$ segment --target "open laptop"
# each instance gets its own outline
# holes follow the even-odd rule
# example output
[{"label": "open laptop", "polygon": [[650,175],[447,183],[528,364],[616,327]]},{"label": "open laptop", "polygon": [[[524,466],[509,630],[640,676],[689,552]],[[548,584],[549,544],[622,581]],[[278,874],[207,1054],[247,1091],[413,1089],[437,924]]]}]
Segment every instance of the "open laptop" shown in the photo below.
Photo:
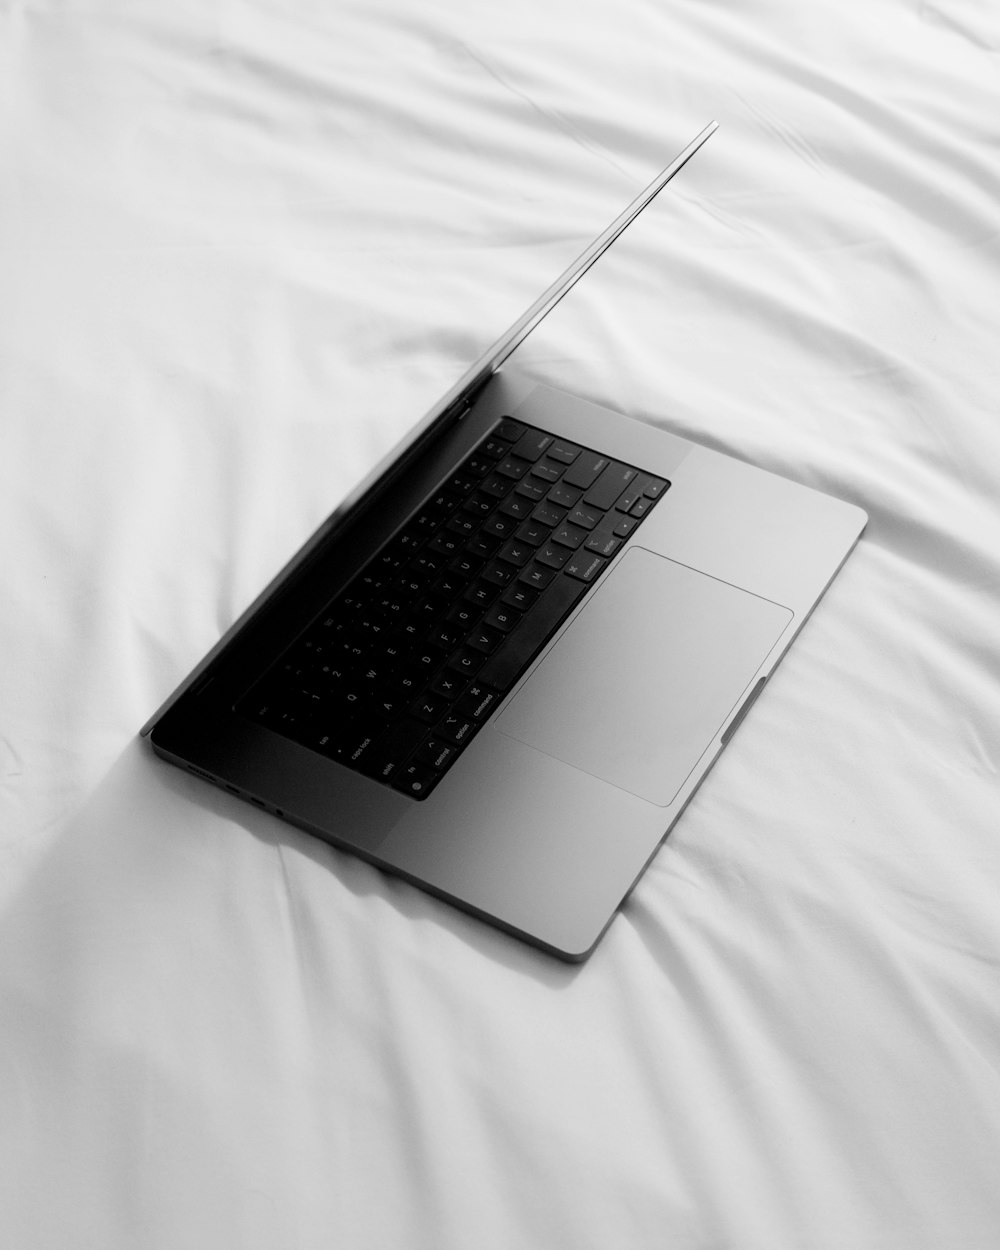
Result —
[{"label": "open laptop", "polygon": [[716,129],[714,121],[642,192],[330,517],[142,730],[157,753],[173,763],[565,960],[589,954],[860,536],[867,519],[862,510],[570,395],[535,385],[500,366],[522,340]]}]

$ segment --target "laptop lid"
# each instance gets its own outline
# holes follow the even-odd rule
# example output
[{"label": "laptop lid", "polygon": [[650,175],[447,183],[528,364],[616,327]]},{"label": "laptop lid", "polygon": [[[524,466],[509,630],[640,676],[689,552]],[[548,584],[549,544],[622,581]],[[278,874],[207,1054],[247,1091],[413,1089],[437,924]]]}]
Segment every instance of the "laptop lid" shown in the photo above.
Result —
[{"label": "laptop lid", "polygon": [[719,127],[713,119],[674,158],[486,351],[405,436],[340,503],[306,543],[278,573],[195,668],[157,710],[139,732],[147,737],[158,720],[194,685],[233,638],[282,585],[310,559],[320,545],[330,537],[349,513],[380,483],[385,474],[414,455],[446,425],[462,416],[501,365],[558,303]]}]

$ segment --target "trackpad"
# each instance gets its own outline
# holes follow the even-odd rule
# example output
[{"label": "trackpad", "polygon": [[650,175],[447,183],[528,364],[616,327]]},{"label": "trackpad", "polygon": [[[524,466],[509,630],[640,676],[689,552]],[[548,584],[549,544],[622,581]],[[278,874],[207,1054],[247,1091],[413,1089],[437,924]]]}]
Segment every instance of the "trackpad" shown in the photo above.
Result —
[{"label": "trackpad", "polygon": [[581,612],[497,719],[496,727],[511,737],[657,805],[668,807],[711,741],[748,693],[755,674],[793,615],[785,608],[642,548],[632,548],[589,596]]}]

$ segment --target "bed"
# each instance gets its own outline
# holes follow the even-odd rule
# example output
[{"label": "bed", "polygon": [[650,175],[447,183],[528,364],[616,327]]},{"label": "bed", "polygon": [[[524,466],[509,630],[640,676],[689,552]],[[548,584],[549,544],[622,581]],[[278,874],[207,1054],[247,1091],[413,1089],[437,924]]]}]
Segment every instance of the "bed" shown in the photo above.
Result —
[{"label": "bed", "polygon": [[[1000,297],[1000,16],[975,0],[800,5],[788,0],[576,0],[424,0],[229,0],[225,3],[11,0],[0,8],[0,865],[0,1244],[16,1249],[545,1250],[993,1250],[1000,1242],[1000,732],[1000,433],[996,326]],[[865,536],[589,962],[572,969],[154,759],[136,734],[146,719],[326,515],[583,246],[712,117],[718,134],[516,353],[529,375],[859,504],[871,516]]]}]

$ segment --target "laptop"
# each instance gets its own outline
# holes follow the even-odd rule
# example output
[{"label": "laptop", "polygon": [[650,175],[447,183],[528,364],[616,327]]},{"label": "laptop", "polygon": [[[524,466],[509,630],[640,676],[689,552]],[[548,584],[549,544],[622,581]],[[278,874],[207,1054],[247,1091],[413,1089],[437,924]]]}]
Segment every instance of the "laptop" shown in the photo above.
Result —
[{"label": "laptop", "polygon": [[492,347],[315,533],[142,730],[158,756],[564,960],[588,957],[855,544],[868,520],[860,509],[572,395],[534,383],[505,364],[512,351],[714,132],[708,125]]}]

